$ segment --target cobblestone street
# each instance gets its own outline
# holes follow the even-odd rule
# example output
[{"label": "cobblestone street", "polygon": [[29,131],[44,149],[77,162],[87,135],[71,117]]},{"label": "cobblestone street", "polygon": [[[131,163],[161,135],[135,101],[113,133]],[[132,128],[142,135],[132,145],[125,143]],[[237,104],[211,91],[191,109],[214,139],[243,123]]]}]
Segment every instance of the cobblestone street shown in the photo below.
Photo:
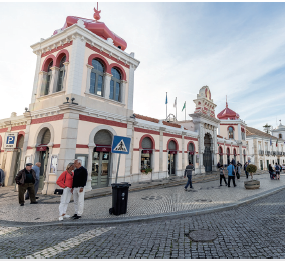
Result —
[{"label": "cobblestone street", "polygon": [[[284,226],[285,212],[284,208],[285,198],[285,190],[245,205],[229,210],[194,216],[185,216],[181,218],[168,218],[150,221],[108,226],[94,226],[86,225],[55,227],[46,226],[20,227],[1,227],[0,246],[0,258],[32,258],[37,257],[46,258],[281,258],[285,258]],[[214,240],[206,242],[197,242],[190,238],[191,232],[205,230],[214,233]]]}]

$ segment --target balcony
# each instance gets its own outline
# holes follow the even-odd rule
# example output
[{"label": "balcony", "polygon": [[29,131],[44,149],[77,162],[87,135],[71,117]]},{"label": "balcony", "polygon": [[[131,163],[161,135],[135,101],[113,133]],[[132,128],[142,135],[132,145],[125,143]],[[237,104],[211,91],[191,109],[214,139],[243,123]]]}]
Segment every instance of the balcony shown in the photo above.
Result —
[{"label": "balcony", "polygon": [[259,155],[264,155],[264,151],[263,150],[259,150]]},{"label": "balcony", "polygon": [[270,151],[265,151],[265,153],[268,157],[270,155]]}]

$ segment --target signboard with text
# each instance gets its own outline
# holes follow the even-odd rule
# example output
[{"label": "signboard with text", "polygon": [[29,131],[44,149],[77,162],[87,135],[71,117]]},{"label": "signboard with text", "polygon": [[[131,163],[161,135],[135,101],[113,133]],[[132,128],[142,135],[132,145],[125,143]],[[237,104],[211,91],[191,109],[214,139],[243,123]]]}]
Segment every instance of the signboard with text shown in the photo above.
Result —
[{"label": "signboard with text", "polygon": [[18,133],[14,132],[9,132],[11,133],[6,133],[5,136],[4,145],[4,149],[12,149],[16,148],[17,143],[17,139]]}]

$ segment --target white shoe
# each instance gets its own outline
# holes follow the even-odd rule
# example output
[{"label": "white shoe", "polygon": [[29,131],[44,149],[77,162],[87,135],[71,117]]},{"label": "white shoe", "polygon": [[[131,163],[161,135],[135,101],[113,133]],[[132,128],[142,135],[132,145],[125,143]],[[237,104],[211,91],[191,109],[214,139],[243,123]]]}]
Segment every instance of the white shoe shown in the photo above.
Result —
[{"label": "white shoe", "polygon": [[59,219],[59,221],[62,221],[63,220],[63,216],[60,216]]},{"label": "white shoe", "polygon": [[70,215],[64,215],[63,218],[70,218]]}]

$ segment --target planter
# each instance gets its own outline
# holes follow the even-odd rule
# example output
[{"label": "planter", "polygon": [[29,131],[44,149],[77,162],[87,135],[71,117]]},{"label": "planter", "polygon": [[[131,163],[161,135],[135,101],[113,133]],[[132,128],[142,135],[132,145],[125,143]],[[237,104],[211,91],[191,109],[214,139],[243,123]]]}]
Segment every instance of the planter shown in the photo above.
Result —
[{"label": "planter", "polygon": [[140,177],[140,181],[146,181],[151,180],[151,174],[152,176],[151,172],[147,173],[149,174],[141,173]]},{"label": "planter", "polygon": [[249,181],[245,181],[244,184],[245,188],[248,189],[259,189],[260,187],[260,181],[256,180],[251,180]]}]

